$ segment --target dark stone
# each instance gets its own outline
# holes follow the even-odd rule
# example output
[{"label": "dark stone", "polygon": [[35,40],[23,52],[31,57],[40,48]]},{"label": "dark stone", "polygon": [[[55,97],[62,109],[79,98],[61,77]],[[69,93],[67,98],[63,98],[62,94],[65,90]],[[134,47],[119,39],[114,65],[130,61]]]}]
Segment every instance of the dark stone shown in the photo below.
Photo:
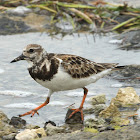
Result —
[{"label": "dark stone", "polygon": [[16,128],[24,128],[26,124],[26,121],[23,119],[19,117],[15,117],[13,116],[10,121],[9,124],[14,126]]},{"label": "dark stone", "polygon": [[105,129],[108,130],[114,130],[116,129],[110,126],[109,126]]},{"label": "dark stone", "polygon": [[139,43],[140,37],[140,29],[136,30],[134,30],[120,34],[118,37],[115,38],[123,40],[123,44],[120,44],[119,49],[130,51],[128,50],[136,50],[140,49],[140,41]]},{"label": "dark stone", "polygon": [[83,122],[81,116],[81,112],[78,112],[74,114],[71,118],[69,118],[70,114],[75,110],[69,109],[68,109],[65,119],[65,123],[68,124],[83,124]]},{"label": "dark stone", "polygon": [[106,118],[105,121],[107,124],[110,124],[112,119],[108,118]]},{"label": "dark stone", "polygon": [[52,121],[48,120],[50,121],[48,121],[44,124],[44,128],[45,130],[48,123],[49,125],[49,123],[53,125],[54,126],[56,126],[56,123]]},{"label": "dark stone", "polygon": [[1,19],[0,17],[0,35],[14,34],[19,33],[24,33],[29,31],[30,27],[26,25],[23,21],[15,21],[10,19],[6,17],[2,17]]},{"label": "dark stone", "polygon": [[128,86],[139,87],[140,81],[139,79],[136,79],[136,77],[140,77],[140,65],[126,65],[124,69],[119,71],[115,71],[108,76],[110,76],[114,79],[119,80],[121,82],[123,82],[123,85]]},{"label": "dark stone", "polygon": [[97,130],[100,132],[112,130],[115,130],[113,127],[109,126],[105,127],[102,127]]}]

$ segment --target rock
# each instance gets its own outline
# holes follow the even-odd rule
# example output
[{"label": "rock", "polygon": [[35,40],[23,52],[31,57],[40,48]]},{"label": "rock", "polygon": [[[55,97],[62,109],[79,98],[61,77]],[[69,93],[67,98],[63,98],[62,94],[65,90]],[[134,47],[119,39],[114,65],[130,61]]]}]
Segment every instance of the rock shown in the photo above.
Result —
[{"label": "rock", "polygon": [[10,122],[9,121],[8,117],[1,111],[0,112],[0,123],[2,121],[6,123]]},{"label": "rock", "polygon": [[6,135],[8,135],[12,133],[17,133],[17,130],[12,126],[8,124],[1,121],[0,122],[0,137],[2,137]]},{"label": "rock", "polygon": [[22,15],[32,12],[32,10],[26,7],[22,6],[19,6],[14,9],[7,10],[8,13],[17,14],[18,15]]},{"label": "rock", "polygon": [[51,122],[50,120],[46,122],[44,126],[44,129],[46,129],[46,127],[49,123],[54,126],[56,126],[56,123],[52,121]]},{"label": "rock", "polygon": [[110,118],[106,118],[104,119],[107,125],[110,125],[112,119]]},{"label": "rock", "polygon": [[9,14],[0,14],[0,35],[15,34],[20,33],[24,33],[37,31],[42,32],[49,30],[51,22],[51,17],[49,16],[43,15],[39,15],[34,13],[30,13],[24,16],[23,17]]},{"label": "rock", "polygon": [[97,133],[87,132],[82,132],[84,131],[80,132],[74,133],[61,134],[57,134],[52,136],[48,136],[43,138],[40,139],[42,140],[89,140],[93,139],[94,135],[95,137]]},{"label": "rock", "polygon": [[8,135],[12,133],[16,133],[17,131],[14,127],[8,124],[9,122],[9,120],[7,116],[1,111],[0,112],[0,137],[2,137],[6,135]]},{"label": "rock", "polygon": [[15,138],[17,139],[15,140],[30,140],[35,139],[46,136],[46,134],[44,128],[40,128],[38,129],[33,129],[29,130],[31,129],[26,129],[18,134],[17,134]]},{"label": "rock", "polygon": [[16,128],[21,128],[19,129],[24,128],[25,128],[26,122],[25,120],[19,117],[14,117],[14,115],[11,119],[9,124],[14,126]]},{"label": "rock", "polygon": [[111,130],[115,130],[116,129],[110,126],[106,126],[108,127],[102,127],[97,130],[100,132]]},{"label": "rock", "polygon": [[53,135],[59,133],[64,133],[65,131],[64,127],[59,127],[51,125],[53,124],[48,123],[46,126],[46,131],[45,129],[46,135]]},{"label": "rock", "polygon": [[2,17],[0,17],[0,35],[12,34],[19,33],[23,33],[24,31],[24,33],[29,31],[30,27],[25,24],[26,23],[20,20],[13,20],[8,17],[8,18],[4,16]]},{"label": "rock", "polygon": [[118,107],[126,107],[139,104],[140,103],[140,99],[138,95],[137,95],[135,90],[133,89],[135,88],[129,87],[125,88],[120,88],[115,98],[112,99],[111,104],[113,104]]},{"label": "rock", "polygon": [[103,140],[101,139],[114,140],[112,139],[117,140],[121,140],[119,139],[124,140],[139,140],[140,138],[140,134],[138,134],[138,133],[140,129],[140,124],[136,125],[134,125],[123,127],[124,128],[118,127],[116,130],[108,132],[107,131],[100,134],[101,135],[95,136],[97,137],[93,140]]},{"label": "rock", "polygon": [[69,133],[77,131],[83,131],[84,127],[84,124],[64,124],[63,126],[65,130],[65,133]]},{"label": "rock", "polygon": [[[123,125],[127,125],[131,122],[127,119],[123,118],[120,117],[125,114],[122,112],[124,111],[120,111],[118,110],[122,108],[123,107],[131,107],[131,106],[139,104],[140,102],[139,96],[138,96],[133,88],[129,87],[125,88],[120,88],[115,98],[112,99],[109,107],[108,107],[99,113],[99,116],[104,118],[107,119],[111,119],[110,122],[111,125],[116,125],[120,126]],[[133,113],[131,114],[132,116],[134,111],[135,110],[132,111],[128,110],[129,113]],[[136,106],[136,109],[138,109],[138,106]],[[126,115],[126,111],[125,109],[125,113]],[[133,108],[134,109],[134,106]]]},{"label": "rock", "polygon": [[[46,31],[49,27],[50,29],[50,24],[51,20],[50,16],[43,15],[39,15],[34,13],[30,13],[23,19],[25,23],[33,29],[35,30],[42,31]],[[46,23],[48,25],[46,28]]]},{"label": "rock", "polygon": [[129,86],[138,87],[139,89],[140,81],[139,79],[136,79],[136,77],[140,77],[140,65],[132,64],[134,65],[129,65],[125,66],[125,68],[119,71],[115,71],[109,75],[114,79],[119,80],[122,84],[122,86],[129,87]]},{"label": "rock", "polygon": [[98,118],[91,119],[93,118],[91,118],[85,121],[85,127],[89,128],[93,128],[97,129],[102,127],[106,124],[105,123],[104,119],[100,118],[96,119]]},{"label": "rock", "polygon": [[[68,124],[83,124],[83,121],[81,117],[81,112],[78,112],[74,114],[71,118],[69,118],[70,114],[75,110],[69,109],[68,109],[65,119],[65,123]],[[84,116],[83,115],[83,117],[84,117]]]},{"label": "rock", "polygon": [[[90,132],[81,131],[83,132],[72,133],[62,134],[57,134],[52,136],[48,136],[40,139],[41,140],[76,140],[74,139],[83,140],[139,140],[140,138],[140,122],[137,123],[137,124],[129,126],[122,127],[117,130],[109,131],[105,131],[101,133],[96,133],[95,134],[95,130],[97,132],[97,130],[95,129],[91,129],[94,130],[93,134],[90,130]],[[110,129],[112,129],[111,127]]]},{"label": "rock", "polygon": [[39,138],[36,132],[33,131],[29,129],[25,129],[25,130],[16,135],[15,139],[16,137],[16,140],[31,140],[37,138]]},{"label": "rock", "polygon": [[92,105],[94,106],[84,108],[83,111],[84,114],[93,114],[93,112],[96,116],[100,115],[98,114],[107,107],[105,104],[98,104],[96,105]]},{"label": "rock", "polygon": [[87,107],[85,108],[84,106],[83,111],[83,113],[86,114],[93,114],[95,110],[94,109],[93,107]]},{"label": "rock", "polygon": [[128,118],[114,117],[111,121],[110,123],[115,126],[124,126],[130,124],[130,120]]},{"label": "rock", "polygon": [[46,131],[46,135],[48,136],[53,135],[60,133],[69,133],[79,131],[82,129],[83,129],[83,124],[78,124],[80,123],[76,124],[75,123],[73,124],[65,124],[62,126],[56,126],[56,124],[54,122],[50,121],[46,122],[46,123],[44,127],[45,131]]},{"label": "rock", "polygon": [[16,135],[16,133],[11,133],[11,134],[3,136],[2,139],[3,140],[14,140]]},{"label": "rock", "polygon": [[92,105],[103,104],[105,104],[106,100],[106,98],[104,94],[99,95],[95,96],[94,96],[90,98],[90,101]]},{"label": "rock", "polygon": [[[123,40],[123,45],[119,46],[119,49],[126,50],[135,50],[140,48],[139,44],[140,36],[140,29],[136,29],[138,30],[132,30],[128,32],[125,32],[119,35],[117,38]],[[133,74],[135,74],[134,72]]]},{"label": "rock", "polygon": [[106,108],[108,107],[104,104],[97,104],[99,105],[95,105],[93,106],[94,110],[94,114],[97,116],[98,116],[100,112]]},{"label": "rock", "polygon": [[121,115],[118,108],[113,104],[111,104],[111,105],[99,113],[99,116],[105,118],[105,119],[110,118],[116,117],[120,117]]}]

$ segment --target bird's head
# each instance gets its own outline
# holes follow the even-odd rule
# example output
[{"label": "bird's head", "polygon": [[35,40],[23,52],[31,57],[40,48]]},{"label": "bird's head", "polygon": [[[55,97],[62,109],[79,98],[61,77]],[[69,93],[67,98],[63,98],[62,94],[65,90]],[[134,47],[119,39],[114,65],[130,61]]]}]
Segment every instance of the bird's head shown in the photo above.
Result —
[{"label": "bird's head", "polygon": [[30,44],[26,46],[23,50],[22,54],[13,60],[12,59],[11,63],[16,62],[21,60],[25,60],[30,63],[34,63],[39,62],[44,54],[46,54],[46,52],[40,45],[34,44]]}]

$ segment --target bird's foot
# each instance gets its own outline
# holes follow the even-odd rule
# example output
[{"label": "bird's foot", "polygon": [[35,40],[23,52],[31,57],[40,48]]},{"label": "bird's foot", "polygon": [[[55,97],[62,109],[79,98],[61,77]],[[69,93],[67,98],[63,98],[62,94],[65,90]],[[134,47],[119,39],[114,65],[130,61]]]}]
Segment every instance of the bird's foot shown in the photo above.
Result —
[{"label": "bird's foot", "polygon": [[30,111],[23,114],[19,115],[19,117],[24,117],[22,116],[30,115],[31,113],[31,117],[33,117],[35,113],[39,115],[39,114],[36,109],[34,109]]},{"label": "bird's foot", "polygon": [[46,101],[42,104],[34,109],[21,115],[18,116],[20,117],[24,117],[22,116],[30,115],[31,113],[31,117],[33,117],[35,113],[39,115],[38,110],[45,106],[49,103],[49,96]]},{"label": "bird's foot", "polygon": [[81,107],[76,109],[70,109],[74,111],[70,114],[69,119],[76,113],[79,112],[81,113],[81,117],[82,121],[84,120],[83,115],[83,111]]}]

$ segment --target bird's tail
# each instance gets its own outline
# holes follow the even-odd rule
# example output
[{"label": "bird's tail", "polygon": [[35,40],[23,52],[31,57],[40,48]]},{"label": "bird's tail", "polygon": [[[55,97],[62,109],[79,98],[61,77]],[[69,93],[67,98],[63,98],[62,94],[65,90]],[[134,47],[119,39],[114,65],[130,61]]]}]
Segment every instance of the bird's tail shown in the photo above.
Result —
[{"label": "bird's tail", "polygon": [[116,71],[125,69],[126,66],[116,66],[116,67],[112,69],[112,71]]}]

